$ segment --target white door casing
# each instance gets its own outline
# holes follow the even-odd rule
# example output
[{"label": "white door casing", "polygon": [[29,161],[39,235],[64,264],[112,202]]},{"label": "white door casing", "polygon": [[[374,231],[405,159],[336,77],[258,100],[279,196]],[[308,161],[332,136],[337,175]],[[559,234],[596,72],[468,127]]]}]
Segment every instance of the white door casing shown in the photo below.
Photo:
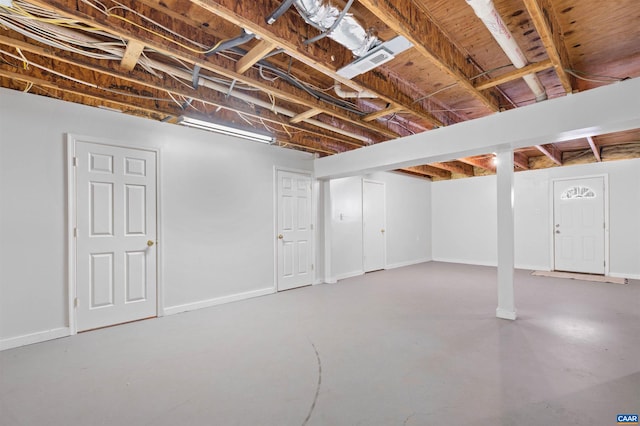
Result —
[{"label": "white door casing", "polygon": [[157,316],[156,242],[156,152],[86,142],[76,141],[74,155],[75,159],[76,229],[76,304],[75,317],[78,331],[82,331]]},{"label": "white door casing", "polygon": [[363,246],[363,266],[364,272],[369,272],[384,269],[386,265],[386,235],[385,212],[385,183],[367,180],[363,180]]},{"label": "white door casing", "polygon": [[313,235],[312,216],[311,175],[282,170],[276,170],[277,188],[277,229],[276,240],[277,248],[276,252],[277,262],[277,290],[281,291],[312,284],[313,280],[312,258],[313,250]]},{"label": "white door casing", "polygon": [[554,270],[584,273],[605,274],[606,234],[606,216],[605,212],[606,200],[605,180],[603,176],[562,180],[554,180],[553,187],[554,220],[553,224],[554,246]]}]

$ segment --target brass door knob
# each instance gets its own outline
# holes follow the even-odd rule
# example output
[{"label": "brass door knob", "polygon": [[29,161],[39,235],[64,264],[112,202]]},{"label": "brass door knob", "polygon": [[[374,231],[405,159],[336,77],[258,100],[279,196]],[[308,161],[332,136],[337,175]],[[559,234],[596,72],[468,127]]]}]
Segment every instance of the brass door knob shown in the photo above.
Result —
[{"label": "brass door knob", "polygon": [[148,240],[147,242],[147,246],[151,247],[152,245],[153,247],[154,243],[152,240]]},{"label": "brass door knob", "polygon": [[381,233],[385,233],[385,229],[381,229],[380,233],[381,231]]},{"label": "brass door knob", "polygon": [[284,237],[282,234],[279,234],[278,237],[278,239],[282,240]]}]

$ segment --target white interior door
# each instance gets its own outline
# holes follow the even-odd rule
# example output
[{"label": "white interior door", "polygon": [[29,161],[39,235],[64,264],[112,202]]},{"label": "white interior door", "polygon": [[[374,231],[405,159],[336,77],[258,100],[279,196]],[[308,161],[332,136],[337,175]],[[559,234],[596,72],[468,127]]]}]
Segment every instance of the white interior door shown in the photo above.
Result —
[{"label": "white interior door", "polygon": [[277,170],[277,177],[277,265],[277,287],[280,291],[312,284],[313,280],[312,263],[312,238],[311,179],[309,175]]},{"label": "white interior door", "polygon": [[384,269],[386,262],[385,213],[385,186],[383,182],[379,182],[363,180],[363,262],[364,272],[367,272]]},{"label": "white interior door", "polygon": [[584,273],[605,274],[605,194],[604,177],[589,178],[554,181],[554,226],[555,270]]},{"label": "white interior door", "polygon": [[156,257],[156,158],[155,152],[82,142],[75,142],[76,183],[76,310],[77,330],[81,331],[156,316],[157,312]]}]

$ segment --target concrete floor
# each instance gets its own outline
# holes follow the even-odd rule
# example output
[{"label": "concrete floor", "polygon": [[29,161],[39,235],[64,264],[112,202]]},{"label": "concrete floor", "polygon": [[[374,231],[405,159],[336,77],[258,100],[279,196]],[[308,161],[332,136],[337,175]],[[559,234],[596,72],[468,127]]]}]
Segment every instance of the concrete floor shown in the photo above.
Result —
[{"label": "concrete floor", "polygon": [[618,413],[640,412],[640,281],[620,285],[531,276],[528,271],[516,271],[516,302],[519,318],[516,322],[496,319],[496,268],[429,263],[394,270],[378,272],[328,285],[319,285],[178,315],[128,324],[34,345],[0,352],[0,425],[248,425],[614,425]]}]

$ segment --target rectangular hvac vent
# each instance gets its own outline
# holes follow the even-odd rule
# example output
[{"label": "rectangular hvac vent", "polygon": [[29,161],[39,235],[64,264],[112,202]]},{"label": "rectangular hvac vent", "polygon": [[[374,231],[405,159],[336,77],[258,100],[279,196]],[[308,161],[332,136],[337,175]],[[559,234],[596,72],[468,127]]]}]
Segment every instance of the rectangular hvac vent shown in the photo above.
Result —
[{"label": "rectangular hvac vent", "polygon": [[[394,55],[389,51],[383,48],[370,55],[363,57],[351,64],[355,76],[366,72],[377,67],[378,66],[393,59]],[[342,75],[340,70],[338,74]]]},{"label": "rectangular hvac vent", "polygon": [[337,73],[341,76],[350,79],[377,67],[391,60],[398,54],[411,47],[412,45],[408,40],[401,36],[397,37],[378,46],[373,49],[364,56],[338,70]]}]

